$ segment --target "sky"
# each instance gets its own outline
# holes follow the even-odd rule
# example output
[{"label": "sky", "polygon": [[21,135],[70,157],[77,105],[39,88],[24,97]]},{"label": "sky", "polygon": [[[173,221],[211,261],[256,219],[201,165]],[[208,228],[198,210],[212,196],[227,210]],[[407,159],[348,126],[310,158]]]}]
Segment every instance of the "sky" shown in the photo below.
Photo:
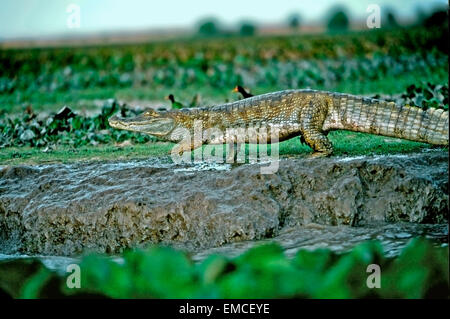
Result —
[{"label": "sky", "polygon": [[[261,24],[275,24],[285,22],[290,14],[299,13],[305,23],[322,18],[326,15],[328,9],[337,3],[342,4],[348,9],[351,17],[365,18],[370,14],[365,11],[369,4],[377,4],[382,8],[388,7],[394,10],[399,18],[411,18],[416,16],[417,9],[421,8],[424,12],[428,12],[437,6],[446,6],[447,0],[343,0],[338,2],[334,0],[228,0],[224,1],[210,0],[0,0],[0,39],[29,38],[37,38],[68,34],[84,34],[114,31],[124,31],[173,28],[191,28],[201,19],[207,17],[215,17],[226,25],[233,25],[245,20]],[[79,28],[69,28],[77,21],[72,12],[66,12],[72,3],[79,7]]]}]

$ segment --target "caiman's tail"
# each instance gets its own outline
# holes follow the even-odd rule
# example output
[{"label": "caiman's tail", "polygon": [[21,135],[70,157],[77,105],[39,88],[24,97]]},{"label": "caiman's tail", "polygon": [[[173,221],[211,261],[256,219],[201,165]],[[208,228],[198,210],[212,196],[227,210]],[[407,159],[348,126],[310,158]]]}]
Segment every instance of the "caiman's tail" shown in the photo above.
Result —
[{"label": "caiman's tail", "polygon": [[449,112],[442,109],[430,108],[424,110],[417,107],[396,105],[395,103],[349,95],[332,94],[333,104],[325,122],[324,127],[328,129],[341,129],[393,137],[437,145],[449,146]]}]

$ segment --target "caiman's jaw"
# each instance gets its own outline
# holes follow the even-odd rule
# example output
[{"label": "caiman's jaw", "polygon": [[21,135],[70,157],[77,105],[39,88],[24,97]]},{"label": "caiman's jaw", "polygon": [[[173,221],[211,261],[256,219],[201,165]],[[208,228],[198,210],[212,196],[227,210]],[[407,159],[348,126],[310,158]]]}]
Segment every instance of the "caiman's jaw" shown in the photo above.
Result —
[{"label": "caiman's jaw", "polygon": [[120,118],[116,116],[109,118],[109,125],[114,128],[127,130],[137,132],[145,133],[156,136],[160,137],[164,136],[168,134],[174,129],[175,125],[174,120],[170,117],[165,117],[161,114],[155,111],[147,111],[133,118]]}]

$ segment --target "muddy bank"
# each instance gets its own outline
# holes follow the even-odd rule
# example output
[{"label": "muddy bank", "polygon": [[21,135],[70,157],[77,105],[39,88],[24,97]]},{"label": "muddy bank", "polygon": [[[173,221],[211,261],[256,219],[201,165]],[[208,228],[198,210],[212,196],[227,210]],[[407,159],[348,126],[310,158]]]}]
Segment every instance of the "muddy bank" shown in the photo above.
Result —
[{"label": "muddy bank", "polygon": [[368,227],[379,224],[403,222],[431,224],[446,223],[448,206],[448,152],[437,151],[418,154],[377,157],[281,160],[276,174],[263,175],[260,171],[261,164],[248,164],[232,168],[227,165],[176,165],[149,160],[120,163],[81,163],[66,165],[56,165],[5,167],[0,170],[0,253],[9,254],[15,253],[57,255],[73,255],[86,251],[117,253],[125,248],[154,243],[171,244],[194,251],[246,240],[255,240],[279,236],[288,229],[293,232],[311,224],[339,226]]}]

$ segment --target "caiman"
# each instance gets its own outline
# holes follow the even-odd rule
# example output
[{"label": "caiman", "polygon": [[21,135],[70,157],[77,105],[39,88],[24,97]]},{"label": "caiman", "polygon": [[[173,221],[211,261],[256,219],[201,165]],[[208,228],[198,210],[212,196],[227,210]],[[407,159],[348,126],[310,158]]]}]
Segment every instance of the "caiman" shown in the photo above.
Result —
[{"label": "caiman", "polygon": [[[297,136],[314,150],[313,155],[330,155],[333,150],[332,144],[327,137],[327,133],[332,130],[344,130],[374,134],[444,146],[448,146],[449,136],[449,112],[435,108],[423,109],[407,105],[399,105],[381,100],[347,94],[303,89],[304,90],[287,90],[259,95],[233,102],[209,107],[162,111],[147,110],[133,118],[119,118],[115,115],[108,120],[111,127],[150,134],[160,139],[177,143],[173,152],[181,154],[185,151],[190,151],[204,144],[229,144],[231,149],[237,150],[232,145],[244,143],[268,143],[286,140]],[[186,138],[186,134],[195,136],[196,124],[201,130],[201,139]],[[241,129],[265,129],[257,137]],[[277,131],[277,138],[273,139],[275,127]]]}]

